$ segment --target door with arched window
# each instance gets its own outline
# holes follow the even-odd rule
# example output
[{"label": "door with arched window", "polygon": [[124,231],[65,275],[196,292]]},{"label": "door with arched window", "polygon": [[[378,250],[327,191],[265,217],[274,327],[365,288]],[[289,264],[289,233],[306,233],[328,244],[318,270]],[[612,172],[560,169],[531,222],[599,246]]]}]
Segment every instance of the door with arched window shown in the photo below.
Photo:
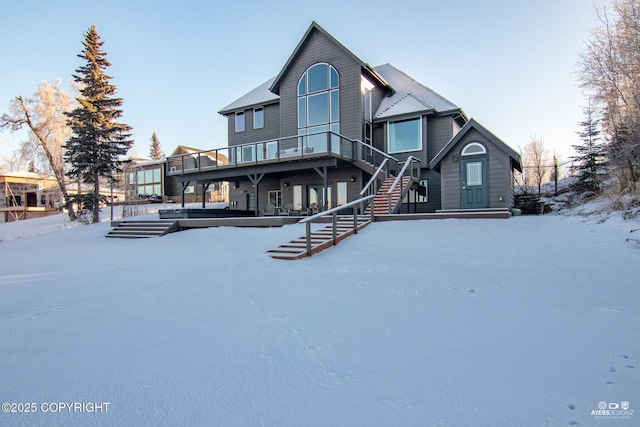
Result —
[{"label": "door with arched window", "polygon": [[464,147],[461,154],[462,159],[461,163],[462,173],[462,207],[465,209],[471,209],[488,208],[488,203],[487,196],[486,149],[481,143],[473,142]]}]

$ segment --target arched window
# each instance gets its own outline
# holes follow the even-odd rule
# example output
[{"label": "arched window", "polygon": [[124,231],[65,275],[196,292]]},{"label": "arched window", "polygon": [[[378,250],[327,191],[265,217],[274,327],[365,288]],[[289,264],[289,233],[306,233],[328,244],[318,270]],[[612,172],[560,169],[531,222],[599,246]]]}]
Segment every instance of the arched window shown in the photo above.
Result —
[{"label": "arched window", "polygon": [[473,155],[486,154],[486,150],[484,146],[481,144],[477,142],[473,142],[468,144],[463,148],[461,155],[464,156],[469,156]]},{"label": "arched window", "polygon": [[[325,63],[318,63],[310,67],[304,72],[299,81],[297,93],[298,111],[298,135],[306,135],[318,132],[325,132],[330,130],[336,133],[340,132],[339,76],[337,71],[332,65]],[[326,134],[304,138],[304,145],[322,151],[326,151]]]}]

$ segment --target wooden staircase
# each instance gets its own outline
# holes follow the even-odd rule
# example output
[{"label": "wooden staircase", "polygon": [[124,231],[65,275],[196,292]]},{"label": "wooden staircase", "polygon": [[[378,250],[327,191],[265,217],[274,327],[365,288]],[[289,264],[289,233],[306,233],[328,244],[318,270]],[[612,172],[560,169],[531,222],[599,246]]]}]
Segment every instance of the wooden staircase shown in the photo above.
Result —
[{"label": "wooden staircase", "polygon": [[178,221],[150,220],[152,221],[121,221],[105,236],[112,238],[142,238],[159,237],[178,230]]},{"label": "wooden staircase", "polygon": [[390,176],[386,178],[381,187],[377,192],[373,201],[365,211],[365,214],[370,214],[371,207],[373,206],[374,211],[374,215],[397,213],[401,205],[401,200],[408,190],[411,184],[411,177],[402,177],[402,188],[405,190],[403,195],[401,191],[400,185],[397,185],[391,196],[391,213],[389,210],[389,199],[388,192],[397,177]]},{"label": "wooden staircase", "polygon": [[[344,217],[337,220],[336,227],[336,237],[334,242],[333,224],[329,224],[321,229],[311,233],[311,254],[315,254],[336,244],[348,237],[354,234],[371,223],[370,216],[358,216],[357,221],[357,232],[354,223],[353,217]],[[273,259],[294,260],[303,258],[308,256],[306,237],[302,236],[278,247],[277,249],[270,250],[267,252]]]}]

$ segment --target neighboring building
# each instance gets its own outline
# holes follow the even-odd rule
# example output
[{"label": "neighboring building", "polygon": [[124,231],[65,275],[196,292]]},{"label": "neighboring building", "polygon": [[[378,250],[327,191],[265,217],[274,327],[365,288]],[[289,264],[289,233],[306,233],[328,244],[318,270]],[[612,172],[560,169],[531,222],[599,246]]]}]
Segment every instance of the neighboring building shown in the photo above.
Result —
[{"label": "neighboring building", "polygon": [[31,172],[18,172],[16,173],[7,173],[0,175],[0,222],[10,222],[20,220],[43,217],[59,213],[64,202],[55,177]]},{"label": "neighboring building", "polygon": [[[263,212],[275,207],[288,208],[290,212],[305,212],[312,208],[322,210],[358,199],[363,189],[377,171],[383,170],[392,175],[400,173],[405,164],[417,167],[402,195],[411,203],[394,206],[394,212],[433,212],[440,209],[505,208],[513,206],[513,171],[522,169],[519,155],[474,120],[469,120],[461,108],[389,64],[372,67],[350,51],[314,21],[277,76],[226,106],[219,113],[228,118],[228,148],[202,152],[176,153],[169,157],[167,174],[183,189],[194,183],[202,185],[225,181],[231,182],[230,203],[233,207]],[[224,155],[229,161],[221,164],[215,160]]]},{"label": "neighboring building", "polygon": [[[217,202],[229,202],[229,186],[228,182],[201,183],[188,181],[179,183],[173,176],[167,174],[167,159],[163,158],[158,160],[134,159],[127,166],[125,172],[126,201],[137,200],[168,201],[189,203],[200,202],[212,203]],[[227,164],[227,159],[223,154],[218,154],[180,145],[172,152],[171,156],[182,160],[186,168],[213,167],[219,164]],[[172,172],[176,172],[175,168]]]},{"label": "neighboring building", "polygon": [[165,190],[165,170],[166,158],[158,160],[138,159],[132,159],[125,167],[125,201],[147,199],[153,197],[157,197],[164,200],[166,195]]}]

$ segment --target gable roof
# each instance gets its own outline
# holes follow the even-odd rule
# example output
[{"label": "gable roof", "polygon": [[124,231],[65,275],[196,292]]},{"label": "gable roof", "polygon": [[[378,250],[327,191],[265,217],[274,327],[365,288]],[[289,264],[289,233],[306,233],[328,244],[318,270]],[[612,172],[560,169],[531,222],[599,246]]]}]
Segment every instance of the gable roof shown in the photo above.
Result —
[{"label": "gable roof", "polygon": [[521,159],[519,154],[489,131],[474,119],[472,118],[461,129],[442,149],[429,163],[429,169],[439,169],[439,164],[450,151],[471,129],[475,129],[487,139],[511,157],[513,161],[513,165],[518,171],[522,171]]},{"label": "gable roof", "polygon": [[383,99],[381,104],[374,116],[374,120],[410,114],[418,112],[451,113],[462,112],[461,108],[434,91],[420,83],[405,73],[399,70],[390,64],[385,64],[374,68],[378,75],[379,74],[393,87],[395,92],[390,96]]},{"label": "gable roof", "polygon": [[228,105],[218,112],[221,114],[226,115],[232,112],[245,109],[248,107],[262,105],[266,105],[279,102],[280,97],[269,90],[275,79],[274,77]]},{"label": "gable roof", "polygon": [[363,61],[336,39],[316,22],[313,21],[298,44],[280,72],[275,78],[269,89],[272,93],[279,94],[279,90],[282,79],[286,75],[295,59],[314,31],[318,31],[325,36],[348,56],[361,66],[365,70],[369,73],[372,78],[376,80],[384,87],[388,89],[392,89],[388,83],[380,76],[372,66]]},{"label": "gable roof", "polygon": [[211,159],[216,162],[218,158],[220,162],[222,164],[229,162],[227,156],[223,154],[218,152],[218,150],[206,151],[199,149],[182,145],[178,145],[169,157],[181,155],[194,155],[199,153],[205,155]]}]

